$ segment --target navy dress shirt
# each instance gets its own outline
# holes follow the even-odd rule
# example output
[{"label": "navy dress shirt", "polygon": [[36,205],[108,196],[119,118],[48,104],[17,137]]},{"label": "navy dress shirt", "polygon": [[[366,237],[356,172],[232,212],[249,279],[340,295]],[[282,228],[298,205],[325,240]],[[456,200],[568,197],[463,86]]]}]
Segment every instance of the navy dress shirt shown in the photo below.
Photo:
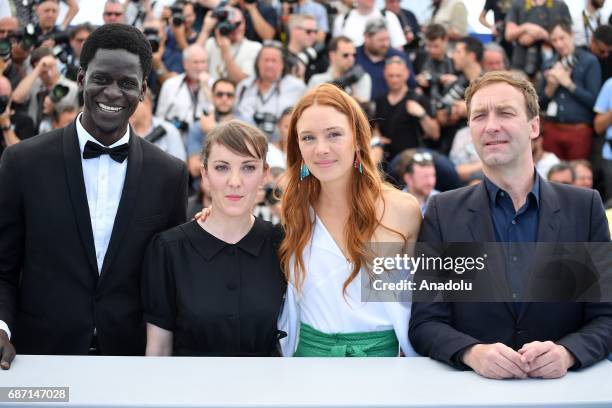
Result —
[{"label": "navy dress shirt", "polygon": [[[497,242],[506,242],[510,244],[505,247],[505,264],[506,275],[514,299],[520,299],[528,278],[528,273],[532,266],[534,246],[524,244],[512,245],[514,243],[536,242],[538,230],[540,191],[540,180],[536,173],[531,191],[529,191],[525,204],[516,212],[510,195],[496,185],[485,176],[484,181],[490,202],[491,216]],[[514,306],[517,313],[521,306],[520,303],[515,302]]]}]

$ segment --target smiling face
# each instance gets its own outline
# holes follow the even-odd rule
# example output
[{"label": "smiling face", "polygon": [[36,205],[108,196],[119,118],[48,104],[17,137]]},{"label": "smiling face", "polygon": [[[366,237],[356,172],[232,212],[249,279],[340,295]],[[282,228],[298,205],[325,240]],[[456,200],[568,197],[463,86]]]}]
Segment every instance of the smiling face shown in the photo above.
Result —
[{"label": "smiling face", "polygon": [[146,83],[142,77],[142,70],[138,56],[122,49],[98,49],[94,58],[90,61],[86,72],[80,70],[76,81],[84,92],[84,107],[82,119],[82,123],[86,130],[95,138],[105,144],[110,144],[122,137],[126,130],[129,118],[134,112],[146,89]]},{"label": "smiling face", "polygon": [[302,157],[311,174],[322,183],[341,181],[349,181],[354,171],[353,164],[356,150],[355,137],[346,115],[329,106],[321,105],[313,105],[304,110],[296,125],[299,149]]},{"label": "smiling face", "polygon": [[485,86],[477,91],[473,96],[471,102],[469,124],[473,142],[477,152],[485,167],[490,169],[501,168],[513,168],[520,164],[533,164],[531,145],[531,140],[539,136],[539,116],[528,120],[525,97],[519,90],[508,84],[500,82]]},{"label": "smiling face", "polygon": [[247,156],[239,155],[220,143],[215,143],[211,146],[206,167],[202,167],[202,176],[212,199],[213,211],[218,211],[227,216],[239,217],[251,214],[256,203],[257,192],[266,184],[268,170],[264,168],[263,160],[256,158],[253,146],[249,145],[248,147],[253,156]]},{"label": "smiling face", "polygon": [[556,26],[550,34],[550,40],[553,46],[558,53],[562,56],[567,56],[573,53],[575,49],[575,45],[573,35],[567,32],[560,26]]}]

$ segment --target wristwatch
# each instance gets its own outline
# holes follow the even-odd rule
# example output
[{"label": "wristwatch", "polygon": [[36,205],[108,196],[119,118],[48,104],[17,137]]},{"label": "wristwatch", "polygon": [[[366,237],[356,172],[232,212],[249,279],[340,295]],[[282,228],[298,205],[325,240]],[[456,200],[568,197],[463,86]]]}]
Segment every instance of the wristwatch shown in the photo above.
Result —
[{"label": "wristwatch", "polygon": [[14,125],[11,123],[7,126],[0,126],[0,129],[3,131],[14,131],[15,129]]}]

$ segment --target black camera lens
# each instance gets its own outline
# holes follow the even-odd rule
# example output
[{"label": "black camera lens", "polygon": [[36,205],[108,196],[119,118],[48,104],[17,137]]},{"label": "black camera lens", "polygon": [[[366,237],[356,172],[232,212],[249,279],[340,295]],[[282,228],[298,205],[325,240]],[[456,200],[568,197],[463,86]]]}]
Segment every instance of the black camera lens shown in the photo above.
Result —
[{"label": "black camera lens", "polygon": [[155,53],[159,50],[161,39],[160,41],[159,32],[156,28],[146,28],[142,31],[150,44],[152,49],[152,52]]},{"label": "black camera lens", "polygon": [[12,44],[9,38],[5,38],[0,40],[0,58],[6,60],[10,58],[11,52]]},{"label": "black camera lens", "polygon": [[3,113],[6,109],[9,103],[10,98],[8,97],[10,96],[3,95],[1,96],[0,97],[0,113]]},{"label": "black camera lens", "polygon": [[56,84],[52,89],[49,95],[50,98],[53,103],[57,103],[66,96],[69,92],[69,87],[66,86],[61,84]]}]

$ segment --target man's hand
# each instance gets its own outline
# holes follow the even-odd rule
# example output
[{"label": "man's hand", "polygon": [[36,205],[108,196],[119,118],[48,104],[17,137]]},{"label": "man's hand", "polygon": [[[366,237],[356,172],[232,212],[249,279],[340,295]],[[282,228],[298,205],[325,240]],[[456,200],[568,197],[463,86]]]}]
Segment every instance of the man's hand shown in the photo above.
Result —
[{"label": "man's hand", "polygon": [[231,40],[226,36],[221,35],[219,29],[215,30],[215,40],[217,45],[222,53],[225,52],[229,52],[231,48]]},{"label": "man's hand", "polygon": [[456,75],[452,74],[442,74],[444,75],[440,75],[439,79],[443,86],[445,86],[445,87],[458,80],[458,78]]},{"label": "man's hand", "polygon": [[217,18],[213,17],[213,13],[210,9],[206,14],[203,23],[202,30],[206,32],[209,36],[212,32],[212,31],[218,22]]},{"label": "man's hand", "polygon": [[574,356],[563,346],[550,341],[541,342],[535,341],[530,343],[525,344],[518,352],[521,356],[521,361],[525,364],[529,365],[528,373],[529,377],[538,377],[547,379],[558,378],[562,377],[566,374],[568,369],[574,365],[576,361]]},{"label": "man's hand", "polygon": [[4,371],[9,369],[14,358],[15,358],[16,352],[14,347],[9,340],[8,335],[4,330],[0,330],[0,366]]},{"label": "man's hand", "polygon": [[423,73],[419,73],[421,74],[416,75],[415,79],[417,83],[420,87],[426,88],[429,87],[429,82],[426,78],[426,77]]},{"label": "man's hand", "polygon": [[213,111],[209,111],[211,112],[202,112],[202,114],[199,119],[201,130],[206,134],[207,134],[215,128],[217,124],[215,120],[215,116]]},{"label": "man's hand", "polygon": [[529,365],[522,360],[520,354],[509,347],[501,343],[493,344],[478,344],[470,347],[464,354],[462,359],[465,364],[472,368],[475,372],[484,377],[495,379],[520,378],[527,378],[527,373],[529,370]]},{"label": "man's hand", "polygon": [[50,69],[55,65],[57,64],[54,56],[50,55],[47,55],[40,60],[36,66],[37,69],[38,67],[38,74],[42,73],[42,72]]},{"label": "man's hand", "polygon": [[250,14],[254,12],[258,12],[257,6],[257,2],[249,3],[245,1],[244,2],[244,7]]}]

